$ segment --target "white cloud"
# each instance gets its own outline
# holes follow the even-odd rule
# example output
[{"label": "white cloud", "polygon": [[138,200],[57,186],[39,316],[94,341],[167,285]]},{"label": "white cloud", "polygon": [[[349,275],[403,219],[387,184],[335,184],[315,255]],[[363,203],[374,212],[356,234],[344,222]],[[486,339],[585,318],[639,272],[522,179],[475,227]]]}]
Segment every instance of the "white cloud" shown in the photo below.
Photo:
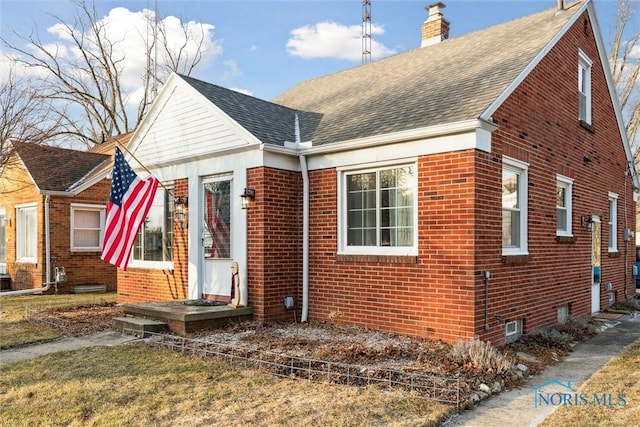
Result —
[{"label": "white cloud", "polygon": [[[332,22],[321,22],[314,25],[308,25],[291,30],[291,36],[287,43],[287,50],[290,55],[307,59],[316,58],[336,58],[354,61],[360,61],[362,57],[362,30],[360,25],[354,25],[348,26]],[[373,24],[371,28],[372,39],[371,44],[371,52],[373,60],[379,58],[393,54],[395,51],[386,47],[375,40],[372,36],[384,34],[384,27]]]},{"label": "white cloud", "polygon": [[233,87],[229,89],[246,95],[253,96],[253,92],[249,90]]},{"label": "white cloud", "polygon": [[225,60],[223,63],[225,70],[221,78],[223,80],[228,80],[238,76],[242,75],[242,73],[238,66],[236,61],[234,60]]},{"label": "white cloud", "polygon": [[[154,12],[147,9],[135,12],[123,7],[115,7],[98,22],[98,27],[103,29],[103,36],[112,42],[113,51],[110,55],[121,71],[121,84],[130,106],[135,106],[140,101],[147,62],[146,54],[148,42],[153,38],[153,27],[149,24],[154,22]],[[222,52],[222,43],[214,38],[214,25],[192,21],[184,22],[173,16],[167,16],[158,23],[166,35],[168,46],[175,51],[180,51],[180,64],[190,63],[200,50],[202,58],[193,71],[207,68]],[[43,45],[49,52],[56,52],[61,63],[73,62],[80,55],[80,51],[72,40],[68,27],[60,22],[47,29],[48,34],[54,38]],[[97,50],[94,35],[90,32],[83,34],[86,49]],[[168,63],[169,59],[159,52],[157,58],[159,69]],[[203,39],[202,46],[198,46],[194,40]],[[184,68],[177,71],[187,73]],[[77,68],[77,75],[82,72]],[[0,69],[5,67],[0,63]],[[35,49],[32,45],[29,49]],[[79,33],[76,37],[81,38]]]},{"label": "white cloud", "polygon": [[258,47],[254,44],[253,44],[249,47],[248,51],[253,52],[258,50]]}]

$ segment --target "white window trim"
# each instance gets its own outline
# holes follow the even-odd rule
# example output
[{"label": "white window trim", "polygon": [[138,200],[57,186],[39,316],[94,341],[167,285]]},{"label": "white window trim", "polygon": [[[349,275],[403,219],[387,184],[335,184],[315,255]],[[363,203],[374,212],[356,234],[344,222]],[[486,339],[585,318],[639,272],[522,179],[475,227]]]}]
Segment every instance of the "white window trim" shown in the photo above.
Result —
[{"label": "white window trim", "polygon": [[[71,252],[96,252],[101,251],[103,240],[106,216],[106,208],[104,205],[86,204],[82,204],[72,203],[70,206],[70,248]],[[74,215],[76,210],[91,211],[100,211],[100,217],[99,243],[97,247],[75,247],[74,244],[75,219]]]},{"label": "white window trim", "polygon": [[157,270],[174,270],[174,261],[146,261],[136,260],[132,258],[131,259],[128,265],[128,268],[154,269]]},{"label": "white window trim", "polygon": [[613,253],[618,252],[617,232],[618,232],[617,222],[618,206],[618,200],[619,196],[615,193],[609,192],[608,197],[609,206],[612,201],[614,202],[613,208],[613,219],[611,216],[611,212],[609,212],[608,228],[608,232],[612,232],[612,246],[609,246],[609,238],[608,241],[608,252]]},{"label": "white window trim", "polygon": [[[557,183],[557,187],[561,187],[565,188],[566,204],[565,208],[567,213],[567,230],[558,230],[556,221],[556,235],[558,236],[573,237],[572,230],[572,220],[573,216],[572,201],[572,193],[574,180],[568,177],[558,174],[556,178]],[[557,213],[557,205],[556,207],[556,215]]]},{"label": "white window trim", "polygon": [[[158,261],[136,260],[133,255],[135,248],[131,251],[128,268],[134,268],[154,270],[174,270],[174,261]],[[174,188],[172,184],[168,184],[163,187],[158,187],[157,191],[165,190],[166,197],[171,197],[169,193],[173,194]],[[175,245],[175,235],[173,244]]]},{"label": "white window trim", "polygon": [[[417,181],[418,170],[417,159],[410,159],[410,161],[400,162],[383,162],[338,168],[337,178],[338,180],[337,186],[339,192],[338,203],[338,244],[337,255],[366,255],[399,256],[418,256],[418,179]],[[411,166],[415,172],[414,176],[413,225],[414,230],[413,237],[413,246],[408,247],[376,246],[348,246],[347,241],[347,202],[346,175],[354,173],[365,173],[385,169],[406,167]]]},{"label": "white window trim", "polygon": [[[520,174],[522,179],[519,180],[519,184],[518,193],[521,198],[519,201],[520,207],[520,247],[502,247],[502,256],[529,255],[528,248],[528,172],[529,164],[507,156],[503,156],[502,161],[502,168],[515,172]],[[502,208],[500,214],[502,218]]]},{"label": "white window trim", "polygon": [[578,80],[578,90],[579,94],[582,94],[582,69],[586,70],[585,92],[585,118],[580,117],[580,112],[578,118],[588,124],[592,124],[592,78],[591,78],[593,62],[583,51],[579,49]]},{"label": "white window trim", "polygon": [[[20,204],[15,206],[16,230],[16,262],[25,263],[29,263],[36,264],[37,262],[38,243],[37,240],[38,230],[38,226],[37,203],[29,203],[25,204]],[[32,208],[36,208],[35,225],[35,229],[36,240],[35,244],[36,252],[36,257],[18,257],[23,251],[24,242],[19,231],[22,226],[22,218],[20,214],[19,216],[19,211],[23,209],[29,209]]]}]

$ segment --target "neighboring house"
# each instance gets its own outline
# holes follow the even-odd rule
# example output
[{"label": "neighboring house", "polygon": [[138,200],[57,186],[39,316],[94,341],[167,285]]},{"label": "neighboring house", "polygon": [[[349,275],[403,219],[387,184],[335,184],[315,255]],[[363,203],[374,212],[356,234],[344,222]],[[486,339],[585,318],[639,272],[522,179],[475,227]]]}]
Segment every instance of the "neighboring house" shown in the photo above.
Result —
[{"label": "neighboring house", "polygon": [[[100,153],[103,147],[96,148],[94,153],[12,141],[12,155],[0,174],[0,225],[1,252],[0,267],[10,278],[10,289],[17,290],[41,288],[45,283],[51,283],[50,291],[68,292],[77,291],[87,286],[102,288],[112,291],[116,291],[116,268],[100,260],[106,209],[110,188],[109,173],[111,169],[113,146],[111,142],[111,152]],[[66,281],[55,284],[57,268],[66,272]],[[128,140],[129,135],[122,136]]]},{"label": "neighboring house", "polygon": [[[129,143],[132,166],[142,173],[141,163],[163,182],[145,232],[154,232],[153,251],[135,253],[127,271],[118,271],[119,302],[230,298],[232,260],[239,264],[242,303],[251,305],[258,320],[331,321],[452,342],[478,337],[500,344],[535,328],[598,312],[634,291],[632,268],[635,253],[627,231],[635,229],[635,189],[638,183],[592,1],[576,1],[559,10],[553,9],[452,39],[437,4],[423,26],[423,47],[302,83],[269,102],[173,73]],[[176,203],[189,211],[184,221],[178,221]],[[241,208],[243,200],[251,201],[247,210]]]}]

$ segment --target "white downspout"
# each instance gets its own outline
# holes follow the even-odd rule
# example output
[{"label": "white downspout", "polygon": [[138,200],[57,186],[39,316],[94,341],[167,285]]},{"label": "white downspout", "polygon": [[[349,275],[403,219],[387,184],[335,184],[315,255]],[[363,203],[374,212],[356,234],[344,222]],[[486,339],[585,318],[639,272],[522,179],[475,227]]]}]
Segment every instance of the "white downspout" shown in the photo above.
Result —
[{"label": "white downspout", "polygon": [[47,194],[45,197],[45,256],[45,273],[46,275],[45,280],[47,284],[51,283],[50,276],[51,278],[51,267],[50,262],[51,258],[50,253],[50,195]]},{"label": "white downspout", "polygon": [[302,307],[301,322],[307,322],[308,318],[309,292],[309,182],[306,158],[304,155],[299,155],[302,176],[303,178],[303,292]]},{"label": "white downspout", "polygon": [[[303,180],[303,255],[302,304],[301,322],[308,322],[309,291],[309,181],[307,164],[305,155],[299,154],[300,167]],[[301,138],[298,114],[295,114],[295,133],[296,147],[299,151],[301,144]]]},{"label": "white downspout", "polygon": [[50,281],[50,229],[50,195],[46,195],[45,199],[45,269],[46,281],[41,288],[37,288],[20,290],[3,292],[0,293],[0,298],[7,297],[40,293],[44,292],[50,289],[50,285],[54,283]]}]

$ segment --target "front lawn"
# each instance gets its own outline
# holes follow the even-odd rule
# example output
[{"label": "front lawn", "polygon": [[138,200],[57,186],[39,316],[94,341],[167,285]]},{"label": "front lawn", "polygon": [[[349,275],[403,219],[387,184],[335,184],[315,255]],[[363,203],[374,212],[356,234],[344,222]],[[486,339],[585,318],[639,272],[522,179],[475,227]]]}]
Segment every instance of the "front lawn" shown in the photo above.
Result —
[{"label": "front lawn", "polygon": [[[116,299],[116,293],[88,293],[80,294],[38,295],[6,297],[0,299],[0,349],[4,349],[23,346],[41,342],[50,341],[65,335],[78,335],[78,319],[71,322],[66,322],[58,316],[54,322],[48,321],[48,317],[39,314],[52,311],[66,311],[70,315],[95,317],[98,311],[103,319],[99,328],[109,327],[113,312],[118,312],[114,307]],[[96,323],[93,317],[87,324],[91,324],[94,330]],[[30,322],[27,319],[27,311],[31,316]],[[79,331],[82,335],[85,331]]]},{"label": "front lawn", "polygon": [[86,425],[93,426],[207,426],[211,425],[240,426],[250,425],[257,426],[353,426],[374,425],[397,426],[435,426],[452,413],[455,408],[409,395],[392,393],[380,389],[322,384],[301,380],[283,379],[261,372],[230,367],[221,361],[191,357],[144,345],[124,345],[115,347],[94,347],[76,351],[57,353],[4,366],[0,382],[0,425],[16,426]]}]

